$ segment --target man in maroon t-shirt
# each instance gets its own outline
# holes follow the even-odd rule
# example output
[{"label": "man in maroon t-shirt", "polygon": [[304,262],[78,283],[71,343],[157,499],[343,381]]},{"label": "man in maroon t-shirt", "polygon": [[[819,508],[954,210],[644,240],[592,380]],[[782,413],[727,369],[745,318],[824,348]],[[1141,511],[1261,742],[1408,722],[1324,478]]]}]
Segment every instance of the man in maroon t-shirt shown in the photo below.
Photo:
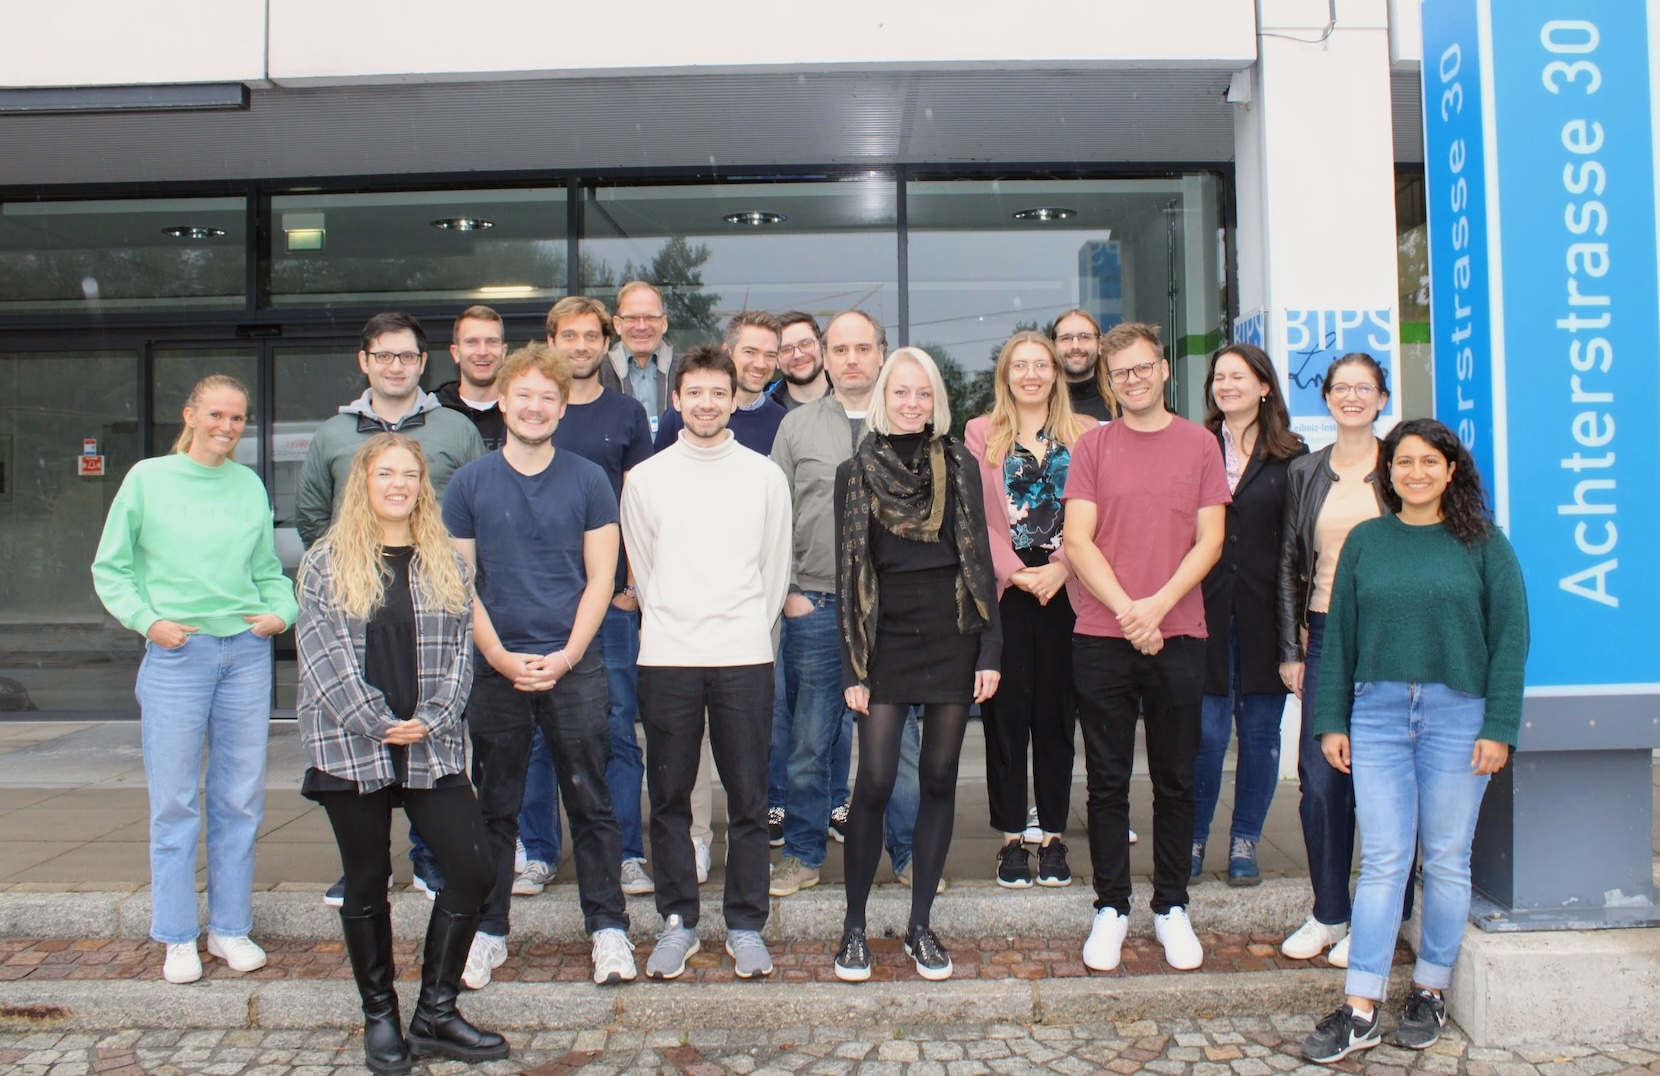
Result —
[{"label": "man in maroon t-shirt", "polygon": [[1147,758],[1154,790],[1154,925],[1169,965],[1180,970],[1200,967],[1204,953],[1185,914],[1194,810],[1193,765],[1199,741],[1206,626],[1200,583],[1222,553],[1225,505],[1231,500],[1217,439],[1199,426],[1169,412],[1163,396],[1169,372],[1155,325],[1124,322],[1102,338],[1103,361],[1123,411],[1119,420],[1088,431],[1073,448],[1065,490],[1064,545],[1081,588],[1072,588],[1077,615],[1074,639],[1074,680],[1086,755],[1088,825],[1097,911],[1083,954],[1085,965],[1103,971],[1118,966],[1130,909],[1128,797],[1138,714],[1145,714]]}]

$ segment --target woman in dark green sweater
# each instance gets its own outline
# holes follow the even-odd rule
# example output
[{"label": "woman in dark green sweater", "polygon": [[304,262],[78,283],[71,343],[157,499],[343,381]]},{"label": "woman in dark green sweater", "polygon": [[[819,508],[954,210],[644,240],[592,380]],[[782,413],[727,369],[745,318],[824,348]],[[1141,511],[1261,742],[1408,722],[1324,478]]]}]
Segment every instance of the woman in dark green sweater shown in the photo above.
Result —
[{"label": "woman in dark green sweater", "polygon": [[1416,842],[1423,851],[1422,938],[1411,991],[1391,1042],[1420,1050],[1437,1041],[1446,1015],[1440,992],[1449,985],[1470,903],[1470,851],[1479,808],[1489,777],[1505,765],[1519,729],[1529,618],[1520,565],[1506,537],[1491,524],[1473,459],[1451,430],[1432,419],[1403,422],[1385,440],[1380,454],[1390,475],[1384,496],[1392,513],[1353,528],[1340,556],[1326,629],[1322,679],[1313,729],[1331,766],[1353,775],[1363,862],[1354,900],[1345,1002],[1302,1044],[1305,1058],[1327,1063],[1380,1042],[1377,1004],[1384,999]]}]

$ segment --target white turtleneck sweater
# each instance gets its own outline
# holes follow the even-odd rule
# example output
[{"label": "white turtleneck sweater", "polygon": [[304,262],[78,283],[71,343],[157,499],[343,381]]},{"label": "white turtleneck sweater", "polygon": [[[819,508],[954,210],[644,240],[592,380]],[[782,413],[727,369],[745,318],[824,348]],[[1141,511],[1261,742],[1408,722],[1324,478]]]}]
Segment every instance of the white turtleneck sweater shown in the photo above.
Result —
[{"label": "white turtleneck sweater", "polygon": [[772,628],[782,609],[791,570],[792,515],[788,486],[781,469],[768,458],[739,445],[731,435],[713,448],[689,444],[683,430],[675,444],[632,469],[625,484],[621,504],[621,525],[642,611],[639,666],[718,667],[764,664],[773,661]]}]

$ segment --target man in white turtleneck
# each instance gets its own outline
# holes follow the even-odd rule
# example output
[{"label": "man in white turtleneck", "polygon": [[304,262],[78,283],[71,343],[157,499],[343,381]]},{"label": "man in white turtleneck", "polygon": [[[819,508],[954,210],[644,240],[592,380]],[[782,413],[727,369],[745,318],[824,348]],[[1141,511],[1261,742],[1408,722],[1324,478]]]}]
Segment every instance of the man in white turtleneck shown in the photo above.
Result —
[{"label": "man in white turtleneck", "polygon": [[639,708],[645,732],[651,842],[656,863],[656,903],[665,925],[647,965],[647,976],[670,980],[683,972],[687,958],[697,951],[698,891],[690,829],[690,806],[707,708],[711,749],[728,800],[728,828],[724,916],[737,977],[770,975],[773,964],[760,935],[768,916],[767,762],[773,702],[773,628],[782,608],[791,570],[792,521],[789,489],[782,471],[768,458],[740,445],[728,429],[739,379],[731,357],[713,347],[693,349],[677,362],[672,399],[684,424],[675,444],[634,468],[623,491],[620,515],[643,616],[638,663]]}]

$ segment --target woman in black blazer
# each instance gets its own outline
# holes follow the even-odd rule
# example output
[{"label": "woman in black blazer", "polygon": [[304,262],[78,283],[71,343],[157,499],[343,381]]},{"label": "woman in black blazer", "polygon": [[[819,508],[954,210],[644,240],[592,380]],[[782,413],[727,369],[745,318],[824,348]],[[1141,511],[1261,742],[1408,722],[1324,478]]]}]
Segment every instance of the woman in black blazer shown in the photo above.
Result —
[{"label": "woman in black blazer", "polygon": [[1293,432],[1271,360],[1259,347],[1238,343],[1216,352],[1209,365],[1206,426],[1218,436],[1233,501],[1227,508],[1225,539],[1221,558],[1202,583],[1208,638],[1200,743],[1194,770],[1195,813],[1191,875],[1199,878],[1221,784],[1224,758],[1233,729],[1238,728],[1239,743],[1227,873],[1229,885],[1246,886],[1261,882],[1255,851],[1278,779],[1280,727],[1287,691],[1279,672],[1276,589],[1286,475],[1291,460],[1308,452],[1305,442]]}]

